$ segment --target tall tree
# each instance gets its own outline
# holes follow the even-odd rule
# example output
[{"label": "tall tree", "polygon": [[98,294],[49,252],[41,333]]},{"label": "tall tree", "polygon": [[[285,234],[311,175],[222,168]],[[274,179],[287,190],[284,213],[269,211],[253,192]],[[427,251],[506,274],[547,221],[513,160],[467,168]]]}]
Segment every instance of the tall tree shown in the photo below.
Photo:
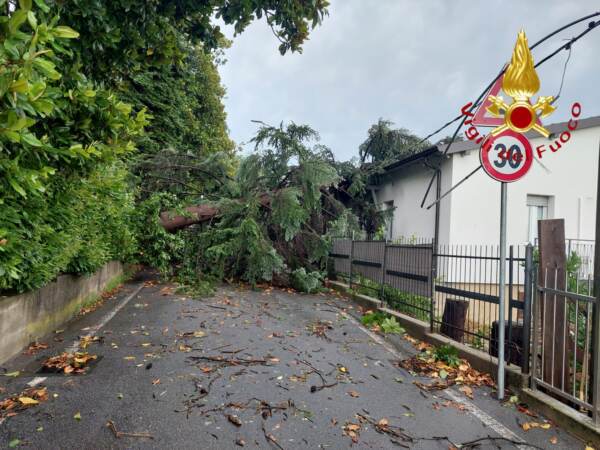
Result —
[{"label": "tall tree", "polygon": [[359,155],[361,164],[369,162],[374,164],[390,162],[394,160],[402,158],[418,152],[426,148],[430,145],[427,141],[421,143],[421,138],[413,134],[405,128],[393,129],[393,122],[383,119],[379,119],[377,123],[371,126],[368,131],[368,137],[359,147]]},{"label": "tall tree", "polygon": [[290,1],[270,0],[36,0],[36,3],[59,7],[61,18],[81,33],[77,51],[84,70],[97,79],[110,80],[117,83],[150,65],[160,65],[185,60],[187,44],[199,45],[206,51],[217,49],[223,44],[224,37],[217,20],[234,26],[236,34],[242,33],[252,21],[264,18],[279,42],[279,50],[283,55],[288,51],[301,51],[303,42],[308,38],[310,29],[318,25],[327,13],[328,0],[294,0]]}]

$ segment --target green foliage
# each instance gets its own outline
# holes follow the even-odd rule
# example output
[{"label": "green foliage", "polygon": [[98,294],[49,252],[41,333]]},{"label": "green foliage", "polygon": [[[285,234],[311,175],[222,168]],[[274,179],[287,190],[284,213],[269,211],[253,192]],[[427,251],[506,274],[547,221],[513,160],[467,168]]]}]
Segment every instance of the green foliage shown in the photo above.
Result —
[{"label": "green foliage", "polygon": [[285,241],[289,241],[298,234],[302,226],[309,217],[309,212],[304,209],[300,201],[301,193],[300,189],[292,187],[281,190],[275,194],[272,202],[273,214],[272,216],[273,222],[280,226],[284,233]]},{"label": "green foliage", "polygon": [[184,61],[178,65],[163,65],[132,76],[128,83],[122,83],[120,91],[123,98],[140,108],[148,108],[153,118],[145,133],[137,142],[140,153],[133,165],[133,170],[137,175],[143,199],[155,192],[171,192],[182,198],[198,196],[218,190],[227,180],[233,170],[233,155],[234,145],[227,133],[226,116],[222,102],[224,91],[212,57],[200,50],[189,47]]},{"label": "green foliage", "polygon": [[[390,308],[425,322],[429,322],[430,318],[431,299],[427,297],[421,296],[400,290],[388,285],[384,285],[383,290],[383,296],[381,300],[385,301]],[[353,289],[356,292],[372,296],[375,292],[377,296],[381,291],[381,284],[359,275],[355,275]]]},{"label": "green foliage", "polygon": [[121,160],[134,149],[132,138],[141,132],[146,122],[144,110],[132,115],[130,106],[118,100],[113,93],[90,81],[69,63],[73,57],[69,40],[77,37],[77,32],[52,20],[48,21],[44,13],[31,9],[31,2],[22,2],[20,8],[8,16],[0,16],[0,63],[4,69],[0,75],[0,200],[2,211],[0,222],[0,290],[23,291],[41,286],[63,272],[88,273],[112,258],[127,259],[135,244],[127,217],[134,202],[125,180],[127,174]]},{"label": "green foliage", "polygon": [[404,128],[396,129],[391,128],[394,123],[381,119],[369,129],[367,139],[360,145],[359,150],[361,164],[369,161],[373,163],[390,163],[394,161],[411,155],[425,149],[430,145],[427,141],[421,143],[421,138],[414,135]]},{"label": "green foliage", "polygon": [[176,292],[184,294],[194,298],[200,298],[212,296],[216,290],[215,286],[218,280],[208,277],[196,276],[192,278],[185,276],[179,275],[176,280],[180,285]]},{"label": "green foliage", "polygon": [[452,367],[458,367],[460,364],[460,359],[458,351],[456,348],[449,344],[447,344],[434,348],[432,355],[436,361],[440,361]]},{"label": "green foliage", "polygon": [[323,279],[323,275],[319,271],[315,271],[307,272],[305,268],[304,267],[291,271],[290,278],[291,284],[293,288],[301,292],[312,293],[318,292],[321,288]]},{"label": "green foliage", "polygon": [[157,269],[165,276],[170,276],[174,274],[174,267],[180,263],[183,258],[186,241],[185,234],[169,233],[160,225],[159,218],[160,211],[174,209],[180,204],[174,194],[164,193],[156,193],[137,205],[132,218],[135,233],[138,237],[140,252],[138,257],[141,262]]},{"label": "green foliage", "polygon": [[[256,153],[242,159],[234,180],[221,190],[222,200],[214,204],[221,213],[218,221],[199,234],[202,244],[198,252],[202,257],[199,266],[203,272],[219,277],[242,279],[254,284],[259,281],[270,281],[274,275],[284,270],[292,271],[304,267],[308,269],[321,269],[327,257],[329,246],[321,210],[323,186],[336,182],[335,171],[327,158],[328,150],[318,144],[311,147],[311,143],[318,140],[318,134],[308,127],[292,124],[285,126],[273,127],[262,125],[255,138]],[[307,270],[305,283],[316,275]]]},{"label": "green foliage", "polygon": [[233,25],[237,34],[242,33],[252,21],[264,18],[280,42],[280,52],[301,51],[302,43],[308,38],[309,30],[320,24],[327,12],[328,2],[324,0],[309,1],[245,0],[74,0],[45,0],[48,5],[58,8],[64,21],[80,31],[81,38],[77,45],[76,50],[86,71],[95,79],[111,80],[110,86],[114,86],[131,75],[165,64],[177,64],[186,57],[187,44],[199,45],[208,52],[224,45],[225,38],[214,19],[219,19],[229,25]]},{"label": "green foliage", "polygon": [[396,318],[380,311],[375,311],[365,314],[361,319],[361,323],[368,327],[377,327],[383,332],[387,334],[404,334],[405,332],[404,328],[401,327]]},{"label": "green foliage", "polygon": [[382,331],[387,334],[402,334],[406,331],[400,325],[395,317],[391,316],[383,320],[380,325]]},{"label": "green foliage", "polygon": [[203,244],[202,248],[204,257],[202,264],[205,271],[216,276],[238,278],[255,284],[259,281],[270,281],[274,273],[280,272],[284,265],[283,260],[271,243],[265,236],[264,231],[259,223],[251,217],[243,217],[237,226],[224,228],[220,227],[214,227],[201,234]]},{"label": "green foliage", "polygon": [[377,326],[386,319],[388,315],[380,311],[374,311],[366,314],[361,318],[361,322],[364,326],[371,327],[377,325]]}]

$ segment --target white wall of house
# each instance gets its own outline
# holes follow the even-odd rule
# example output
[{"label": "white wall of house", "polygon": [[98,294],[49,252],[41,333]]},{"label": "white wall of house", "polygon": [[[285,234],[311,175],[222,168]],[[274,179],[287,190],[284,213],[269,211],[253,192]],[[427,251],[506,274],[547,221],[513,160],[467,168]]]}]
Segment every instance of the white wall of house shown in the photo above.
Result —
[{"label": "white wall of house", "polygon": [[[435,207],[428,209],[420,207],[423,196],[434,172],[420,163],[395,171],[388,175],[386,181],[379,186],[376,195],[376,201],[384,209],[393,205],[395,209],[391,223],[391,239],[395,240],[414,237],[419,238],[433,239],[435,228]],[[445,230],[446,240],[448,236],[449,224],[448,220],[451,201],[451,197],[441,201],[440,219],[444,226],[439,226]],[[450,187],[452,170],[451,160],[443,162],[442,191]],[[435,200],[436,188],[434,183],[425,206]],[[447,242],[441,238],[441,242]]]},{"label": "white wall of house", "polygon": [[[542,154],[541,164],[534,162],[532,168],[524,178],[508,185],[508,242],[512,244],[527,243],[531,237],[532,229],[537,230],[536,215],[542,215],[546,218],[565,218],[566,238],[583,239],[594,239],[597,180],[600,136],[600,126],[573,131],[570,141],[554,154],[548,148],[549,141],[542,137],[530,139],[534,149],[545,143],[547,150]],[[481,170],[440,202],[440,244],[490,244],[497,245],[499,236],[500,185]],[[434,238],[435,208],[427,210],[419,206],[433,172],[420,162],[403,169],[391,172],[376,191],[376,201],[381,205],[390,205],[392,201],[395,208],[392,226],[392,239],[416,237],[423,238]],[[478,148],[464,152],[452,154],[442,165],[442,194],[458,182],[479,165]],[[434,185],[427,204],[436,198]]]},{"label": "white wall of house", "polygon": [[[545,218],[564,218],[566,238],[594,239],[596,197],[600,134],[600,126],[575,131],[568,143],[555,153],[546,150],[542,155],[541,162],[546,168],[535,162],[527,175],[520,180],[508,185],[507,233],[509,243],[526,243],[531,237],[530,226],[536,227],[534,219],[530,224],[532,202],[538,211],[545,200],[548,205],[544,212]],[[476,243],[481,244],[497,244],[499,232],[500,185],[481,170],[452,193],[452,208],[450,212],[450,242],[456,244]],[[452,180],[456,183],[480,164],[478,150],[452,155]],[[540,137],[531,140],[534,151],[537,146],[550,143],[547,139]]]}]

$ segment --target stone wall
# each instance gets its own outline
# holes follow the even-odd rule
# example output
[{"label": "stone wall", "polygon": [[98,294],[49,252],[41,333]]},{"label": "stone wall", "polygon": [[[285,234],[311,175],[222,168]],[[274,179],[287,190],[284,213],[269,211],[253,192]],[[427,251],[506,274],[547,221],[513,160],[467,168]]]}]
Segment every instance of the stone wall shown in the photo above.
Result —
[{"label": "stone wall", "polygon": [[31,342],[42,337],[59,328],[76,314],[84,303],[93,299],[99,295],[111,281],[115,280],[124,273],[123,265],[119,262],[114,261],[108,263],[95,273],[87,276],[61,275],[55,281],[37,290],[18,295],[6,297],[0,297],[0,365],[21,351]]}]

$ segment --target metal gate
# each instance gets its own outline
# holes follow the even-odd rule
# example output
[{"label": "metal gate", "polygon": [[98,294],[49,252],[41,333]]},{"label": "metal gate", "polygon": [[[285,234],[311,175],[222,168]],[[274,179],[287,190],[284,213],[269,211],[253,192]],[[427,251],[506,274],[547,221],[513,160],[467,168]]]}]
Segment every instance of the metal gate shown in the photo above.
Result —
[{"label": "metal gate", "polygon": [[595,423],[600,424],[599,408],[600,378],[599,365],[600,333],[598,319],[598,301],[593,294],[593,280],[589,277],[583,280],[576,274],[565,273],[565,269],[549,269],[540,275],[535,287],[532,338],[532,356],[531,387],[557,398],[580,412],[592,416]]}]

